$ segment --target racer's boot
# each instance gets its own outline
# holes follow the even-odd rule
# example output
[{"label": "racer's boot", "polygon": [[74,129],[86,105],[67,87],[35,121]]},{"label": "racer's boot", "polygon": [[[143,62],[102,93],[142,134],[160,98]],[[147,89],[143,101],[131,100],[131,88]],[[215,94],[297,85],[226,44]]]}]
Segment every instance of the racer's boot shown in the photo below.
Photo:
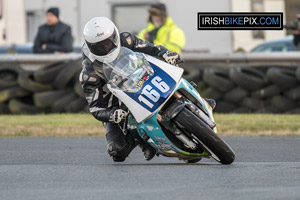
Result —
[{"label": "racer's boot", "polygon": [[147,142],[144,140],[146,140],[145,138],[143,139],[140,137],[136,129],[132,129],[131,131],[130,129],[130,134],[127,134],[127,137],[131,137],[133,138],[128,141],[132,141],[132,139],[135,141],[135,145],[138,145],[140,147],[144,154],[144,158],[148,161],[152,159],[156,154],[156,150]]},{"label": "racer's boot", "polygon": [[137,145],[133,142],[135,141],[128,141],[126,137],[117,125],[116,128],[112,125],[109,126],[111,126],[106,133],[107,145],[107,151],[110,156],[112,156],[113,160],[116,162],[123,162],[130,153],[136,146]]},{"label": "racer's boot", "polygon": [[143,140],[139,140],[139,145],[138,145],[141,149],[143,151],[145,160],[149,161],[150,160],[156,155],[156,150],[148,143]]},{"label": "racer's boot", "polygon": [[214,109],[216,105],[216,101],[213,99],[204,98],[207,103],[211,106],[212,110]]}]

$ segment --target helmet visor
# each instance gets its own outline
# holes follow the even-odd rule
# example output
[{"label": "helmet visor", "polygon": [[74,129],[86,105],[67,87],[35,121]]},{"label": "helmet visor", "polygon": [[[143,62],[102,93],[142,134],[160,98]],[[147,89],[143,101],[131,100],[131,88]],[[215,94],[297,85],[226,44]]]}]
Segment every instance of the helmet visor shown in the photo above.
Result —
[{"label": "helmet visor", "polygon": [[108,38],[102,41],[95,43],[89,43],[87,40],[86,43],[91,52],[92,53],[98,56],[103,56],[107,55],[110,51],[117,47],[118,39],[116,31],[116,29],[113,34]]}]

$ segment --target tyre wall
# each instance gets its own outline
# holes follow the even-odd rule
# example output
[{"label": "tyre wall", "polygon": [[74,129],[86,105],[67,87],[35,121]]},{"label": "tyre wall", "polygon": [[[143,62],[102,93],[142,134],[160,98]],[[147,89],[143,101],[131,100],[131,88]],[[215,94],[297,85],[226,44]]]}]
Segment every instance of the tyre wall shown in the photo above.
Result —
[{"label": "tyre wall", "polygon": [[78,78],[81,70],[81,59],[74,60],[71,60],[54,63],[34,71],[29,71],[22,69],[18,63],[0,63],[0,113],[5,114],[14,113],[12,114],[27,113],[47,113],[76,112],[87,111],[88,107]]},{"label": "tyre wall", "polygon": [[[197,89],[202,97],[215,99],[217,103],[215,111],[222,113],[300,113],[300,67],[275,66],[277,67],[267,66],[243,67],[236,66],[232,67],[200,66],[196,64],[192,64],[187,62],[181,66],[185,69],[184,76],[185,78],[197,84]],[[45,66],[37,70],[31,71],[25,70],[21,68],[18,62],[0,62],[0,113],[48,113],[75,112],[88,111],[88,107],[80,84],[78,78],[81,68],[81,59],[75,59],[73,60],[59,61]]]},{"label": "tyre wall", "polygon": [[294,66],[295,67],[279,66],[274,67],[270,66],[240,67],[238,66],[232,67],[189,67],[187,64],[182,67],[186,69],[185,76],[189,81],[194,81],[197,85],[197,89],[202,97],[216,99],[217,104],[214,112],[225,113],[300,113],[300,67]]}]

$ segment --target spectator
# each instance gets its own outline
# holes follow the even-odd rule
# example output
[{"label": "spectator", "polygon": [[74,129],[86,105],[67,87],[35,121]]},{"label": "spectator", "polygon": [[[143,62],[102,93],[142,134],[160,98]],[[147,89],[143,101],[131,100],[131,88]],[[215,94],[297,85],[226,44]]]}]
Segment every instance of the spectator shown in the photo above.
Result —
[{"label": "spectator", "polygon": [[63,53],[72,52],[72,47],[73,39],[71,33],[71,29],[70,27],[59,20],[59,9],[55,7],[51,8],[49,8],[46,14],[46,20],[47,18],[46,24],[42,25],[39,27],[37,35],[34,42],[34,46],[33,49],[34,53]]},{"label": "spectator", "polygon": [[161,45],[172,51],[176,52],[180,54],[185,44],[185,37],[184,33],[173,21],[167,14],[166,6],[164,4],[160,3],[154,3],[149,9],[149,18],[148,23],[149,21],[147,28],[143,29],[137,36],[141,39],[146,40],[157,45]]},{"label": "spectator", "polygon": [[297,29],[292,30],[292,35],[293,33],[294,37],[293,41],[296,47],[296,50],[299,51],[300,51],[300,13],[297,14],[298,21],[297,25]]}]

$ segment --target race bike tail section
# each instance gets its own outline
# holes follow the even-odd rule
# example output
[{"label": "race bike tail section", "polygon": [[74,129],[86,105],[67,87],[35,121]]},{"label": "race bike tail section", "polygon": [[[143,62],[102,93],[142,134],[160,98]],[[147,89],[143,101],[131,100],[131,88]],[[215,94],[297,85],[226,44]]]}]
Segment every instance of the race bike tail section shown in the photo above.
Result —
[{"label": "race bike tail section", "polygon": [[139,53],[134,52],[124,47],[122,47],[118,58],[112,62],[104,62],[104,73],[108,83],[108,88],[128,109],[130,113],[127,124],[128,134],[130,134],[130,130],[136,129],[143,140],[147,141],[150,145],[156,149],[157,153],[170,157],[176,157],[187,162],[197,162],[203,157],[209,158],[211,157],[223,164],[230,164],[234,161],[235,157],[234,153],[230,146],[216,134],[217,131],[210,105],[202,98],[194,87],[182,77],[183,69],[173,66],[153,57]]}]

